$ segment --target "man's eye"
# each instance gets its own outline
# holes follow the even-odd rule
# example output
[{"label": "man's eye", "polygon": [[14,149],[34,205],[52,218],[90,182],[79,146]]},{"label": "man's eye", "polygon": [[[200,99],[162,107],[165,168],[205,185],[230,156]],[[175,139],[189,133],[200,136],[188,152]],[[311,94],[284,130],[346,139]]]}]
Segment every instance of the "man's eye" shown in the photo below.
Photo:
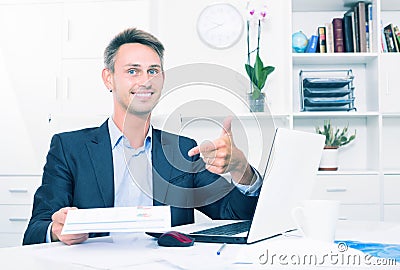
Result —
[{"label": "man's eye", "polygon": [[156,75],[160,72],[156,69],[151,69],[147,72],[151,75]]},{"label": "man's eye", "polygon": [[128,73],[132,75],[133,75],[137,73],[136,70],[132,69],[128,70]]}]

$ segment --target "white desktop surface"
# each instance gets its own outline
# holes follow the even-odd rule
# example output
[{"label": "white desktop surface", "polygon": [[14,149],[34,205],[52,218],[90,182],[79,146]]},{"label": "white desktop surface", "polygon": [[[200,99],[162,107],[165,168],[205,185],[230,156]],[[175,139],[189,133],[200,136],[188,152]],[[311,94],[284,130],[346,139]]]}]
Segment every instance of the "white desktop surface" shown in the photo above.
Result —
[{"label": "white desktop surface", "polygon": [[[336,263],[330,263],[321,265],[309,264],[295,265],[287,259],[279,261],[278,255],[294,256],[313,255],[320,257],[340,253],[336,244],[327,244],[309,240],[296,236],[282,236],[249,245],[228,245],[222,250],[221,255],[216,255],[221,244],[196,243],[191,247],[180,248],[162,247],[158,246],[156,240],[140,232],[128,235],[90,239],[84,243],[78,245],[68,246],[61,243],[53,243],[0,249],[0,269],[27,269],[31,270],[44,269],[68,270],[73,269],[111,269],[115,270],[136,269],[275,269],[400,269],[400,262],[395,266],[352,265]],[[369,242],[400,244],[400,224],[373,222],[359,222],[339,221],[336,236],[336,240],[355,240]],[[260,264],[260,256],[268,251],[269,260],[264,264]],[[356,250],[348,249],[346,255],[362,256],[363,254]],[[271,258],[275,253],[274,261],[271,265]]]}]

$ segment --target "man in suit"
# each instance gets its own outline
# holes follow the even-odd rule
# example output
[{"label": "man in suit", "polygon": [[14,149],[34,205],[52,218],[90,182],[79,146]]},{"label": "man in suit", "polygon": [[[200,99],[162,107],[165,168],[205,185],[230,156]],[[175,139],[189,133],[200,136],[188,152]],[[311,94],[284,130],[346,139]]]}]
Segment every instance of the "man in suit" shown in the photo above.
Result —
[{"label": "man in suit", "polygon": [[[113,95],[114,110],[112,116],[99,127],[53,135],[43,174],[42,183],[35,194],[32,216],[24,236],[23,244],[30,244],[54,241],[61,241],[69,245],[80,243],[91,237],[108,235],[105,233],[60,235],[67,213],[70,209],[148,205],[171,205],[171,226],[194,223],[194,208],[198,209],[210,217],[216,219],[250,219],[254,212],[261,180],[244,155],[233,143],[231,129],[231,119],[226,120],[220,137],[211,143],[197,146],[194,140],[155,129],[150,124],[151,113],[160,97],[164,81],[163,64],[163,46],[153,35],[131,27],[117,35],[106,48],[104,55],[105,67],[101,73],[105,85]],[[231,184],[219,175],[229,172],[233,180]]]}]

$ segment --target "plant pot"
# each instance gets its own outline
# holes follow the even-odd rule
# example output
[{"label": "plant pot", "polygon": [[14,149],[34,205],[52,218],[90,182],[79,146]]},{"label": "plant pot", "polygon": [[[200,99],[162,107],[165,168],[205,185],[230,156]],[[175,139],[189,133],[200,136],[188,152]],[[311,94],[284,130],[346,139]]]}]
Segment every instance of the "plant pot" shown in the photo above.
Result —
[{"label": "plant pot", "polygon": [[261,93],[258,99],[254,99],[251,93],[248,93],[247,96],[250,112],[264,112],[265,110],[265,93]]},{"label": "plant pot", "polygon": [[338,170],[338,147],[333,147],[325,146],[323,150],[321,159],[319,167],[320,172],[321,171],[334,171]]}]

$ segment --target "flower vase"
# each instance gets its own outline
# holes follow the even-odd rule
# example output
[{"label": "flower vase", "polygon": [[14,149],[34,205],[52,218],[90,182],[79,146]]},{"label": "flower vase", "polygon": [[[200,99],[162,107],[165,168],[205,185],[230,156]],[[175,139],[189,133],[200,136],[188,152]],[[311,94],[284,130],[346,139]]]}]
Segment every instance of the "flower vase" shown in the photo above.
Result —
[{"label": "flower vase", "polygon": [[252,93],[248,93],[247,95],[250,112],[264,112],[265,108],[265,93],[260,93],[260,96],[256,99],[254,99]]},{"label": "flower vase", "polygon": [[319,168],[320,171],[334,171],[338,170],[338,147],[332,146],[325,146],[323,150]]}]

